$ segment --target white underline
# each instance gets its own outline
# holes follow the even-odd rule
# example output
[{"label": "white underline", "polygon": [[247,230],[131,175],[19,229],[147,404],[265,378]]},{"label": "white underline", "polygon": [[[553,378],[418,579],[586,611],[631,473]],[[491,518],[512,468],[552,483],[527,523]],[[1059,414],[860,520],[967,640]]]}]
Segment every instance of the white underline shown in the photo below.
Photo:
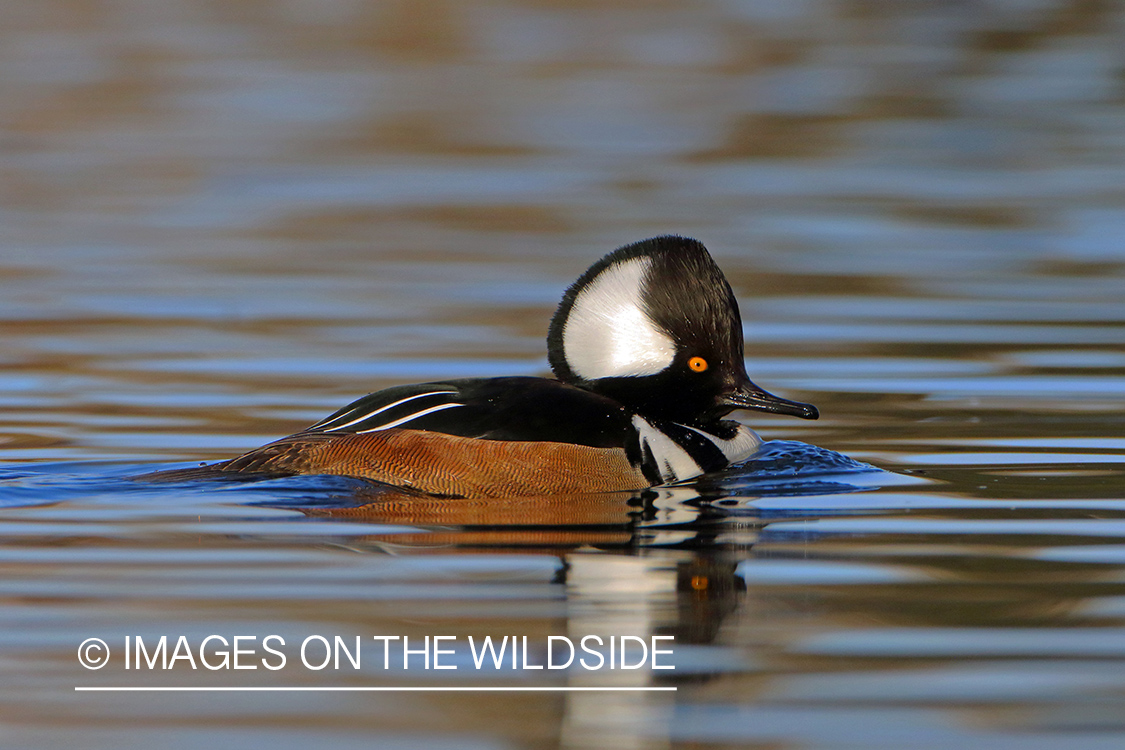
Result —
[{"label": "white underline", "polygon": [[154,687],[131,686],[76,686],[73,690],[81,692],[676,692],[678,687],[664,687],[645,686],[639,687],[602,686],[449,686],[359,686],[355,687],[331,686],[221,687],[158,686]]}]

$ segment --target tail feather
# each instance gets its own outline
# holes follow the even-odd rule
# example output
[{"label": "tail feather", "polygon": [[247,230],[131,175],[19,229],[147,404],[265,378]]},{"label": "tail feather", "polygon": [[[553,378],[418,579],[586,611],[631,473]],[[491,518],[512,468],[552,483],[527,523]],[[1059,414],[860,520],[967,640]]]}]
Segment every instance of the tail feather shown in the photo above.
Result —
[{"label": "tail feather", "polygon": [[317,473],[309,463],[307,452],[312,448],[331,441],[334,436],[318,433],[298,433],[253,450],[230,460],[187,468],[156,472],[136,477],[138,481],[165,482],[184,482],[223,479],[242,479],[249,480]]},{"label": "tail feather", "polygon": [[217,480],[242,480],[246,481],[285,476],[292,476],[296,472],[286,471],[268,470],[254,471],[243,471],[227,468],[232,461],[225,461],[214,464],[202,464],[196,467],[159,471],[140,475],[133,477],[134,481],[160,483],[172,483]]}]

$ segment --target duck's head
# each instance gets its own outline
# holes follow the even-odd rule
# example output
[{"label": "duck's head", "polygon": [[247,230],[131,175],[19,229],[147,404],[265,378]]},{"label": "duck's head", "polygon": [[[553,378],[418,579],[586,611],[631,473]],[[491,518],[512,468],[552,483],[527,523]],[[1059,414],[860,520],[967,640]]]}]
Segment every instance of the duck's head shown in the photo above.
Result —
[{"label": "duck's head", "polygon": [[708,424],[737,409],[750,409],[816,420],[819,411],[812,405],[783,399],[756,386],[745,372],[741,319],[732,289],[704,246],[694,239],[664,235],[619,248],[595,263],[567,290],[551,324],[548,339],[549,362],[557,378],[610,397],[645,416],[688,424]]}]

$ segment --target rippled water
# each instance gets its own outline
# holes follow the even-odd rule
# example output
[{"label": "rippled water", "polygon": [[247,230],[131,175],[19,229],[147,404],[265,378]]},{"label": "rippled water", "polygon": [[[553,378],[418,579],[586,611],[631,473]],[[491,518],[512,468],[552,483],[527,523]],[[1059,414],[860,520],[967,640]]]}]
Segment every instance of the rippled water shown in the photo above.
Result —
[{"label": "rippled water", "polygon": [[[589,3],[493,2],[58,2],[0,8],[0,684],[0,737],[14,746],[522,747],[1121,748],[1125,737],[1125,16],[1115,3],[1029,1]],[[564,287],[613,246],[669,231],[698,237],[711,248],[743,304],[749,374],[764,388],[820,406],[819,422],[755,416],[767,449],[746,465],[686,487],[622,496],[479,503],[403,503],[346,479],[305,478],[243,484],[153,486],[129,480],[136,473],[230,456],[311,423],[360,395],[391,384],[454,377],[545,373],[545,325]],[[674,636],[669,670],[475,668],[467,639],[528,637],[530,664],[544,658],[548,636]],[[124,640],[164,636],[198,645],[209,635],[250,636],[258,665],[266,635],[284,638],[289,661],[281,670],[125,669]],[[362,667],[303,668],[296,646],[311,635],[364,639]],[[382,648],[375,636],[453,636],[448,670],[401,668],[401,640]],[[390,687],[390,692],[75,692],[96,687]],[[416,692],[403,688],[677,688],[672,691]],[[75,654],[91,636],[109,644],[109,667],[86,671]]]}]

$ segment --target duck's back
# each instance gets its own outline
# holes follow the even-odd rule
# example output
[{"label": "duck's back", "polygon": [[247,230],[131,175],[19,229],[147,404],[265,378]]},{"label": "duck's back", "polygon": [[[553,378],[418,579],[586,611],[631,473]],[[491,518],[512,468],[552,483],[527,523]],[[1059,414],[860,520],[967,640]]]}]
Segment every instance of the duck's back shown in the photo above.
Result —
[{"label": "duck's back", "polygon": [[637,490],[652,484],[642,473],[630,414],[616,402],[586,390],[544,378],[509,378],[456,380],[396,387],[365,396],[303,431],[221,463],[149,475],[149,480],[186,481],[235,475],[278,476],[305,474],[330,474],[360,477],[432,494],[486,497]]}]

